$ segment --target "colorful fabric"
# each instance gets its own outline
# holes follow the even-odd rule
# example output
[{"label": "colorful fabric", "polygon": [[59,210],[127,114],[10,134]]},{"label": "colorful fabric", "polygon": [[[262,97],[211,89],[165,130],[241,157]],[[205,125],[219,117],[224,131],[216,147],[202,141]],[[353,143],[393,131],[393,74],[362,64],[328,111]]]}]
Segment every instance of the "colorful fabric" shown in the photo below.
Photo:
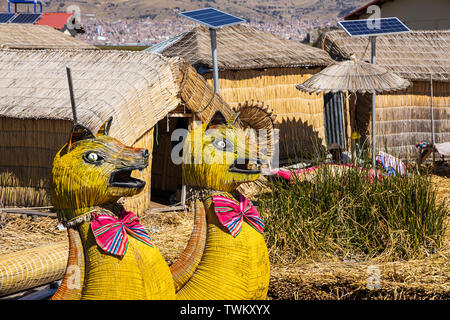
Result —
[{"label": "colorful fabric", "polygon": [[382,151],[380,151],[379,155],[376,156],[376,160],[384,167],[388,174],[395,176],[397,173],[401,175],[409,174],[404,163],[399,159],[389,154]]},{"label": "colorful fabric", "polygon": [[420,150],[424,149],[425,148],[429,148],[433,146],[430,143],[426,142],[420,142],[416,144],[416,148]]},{"label": "colorful fabric", "polygon": [[114,217],[107,215],[99,215],[93,212],[93,219],[91,222],[91,227],[98,246],[102,248],[106,252],[116,256],[123,257],[126,252],[128,244],[128,234],[135,238],[152,247],[154,246],[148,234],[140,223],[138,217],[132,212],[123,210],[119,217],[119,220]]},{"label": "colorful fabric", "polygon": [[362,172],[367,172],[370,180],[372,183],[377,177],[377,179],[381,178],[382,174],[379,170],[370,169],[366,169],[361,167],[357,167],[351,164],[326,164],[324,165],[319,165],[310,167],[305,169],[291,170],[281,169],[273,170],[271,173],[279,176],[289,181],[292,179],[292,176],[300,177],[309,175],[314,173],[317,169],[322,168],[328,165],[332,170],[336,169],[349,168],[357,169]]},{"label": "colorful fabric", "polygon": [[262,234],[264,229],[264,224],[252,202],[239,193],[239,201],[238,203],[233,199],[221,196],[213,196],[212,199],[215,212],[221,224],[228,229],[231,235],[235,238],[240,233],[242,226],[243,218],[254,228]]}]

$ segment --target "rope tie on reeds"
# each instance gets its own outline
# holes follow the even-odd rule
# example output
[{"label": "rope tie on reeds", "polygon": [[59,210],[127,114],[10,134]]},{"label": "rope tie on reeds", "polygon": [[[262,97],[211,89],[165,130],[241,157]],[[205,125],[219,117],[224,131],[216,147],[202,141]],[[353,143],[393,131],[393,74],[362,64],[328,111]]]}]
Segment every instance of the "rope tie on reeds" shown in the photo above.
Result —
[{"label": "rope tie on reeds", "polygon": [[213,189],[212,188],[193,186],[188,186],[188,191],[191,195],[188,197],[191,199],[204,201],[212,197],[212,196],[221,195],[230,195],[230,193]]}]

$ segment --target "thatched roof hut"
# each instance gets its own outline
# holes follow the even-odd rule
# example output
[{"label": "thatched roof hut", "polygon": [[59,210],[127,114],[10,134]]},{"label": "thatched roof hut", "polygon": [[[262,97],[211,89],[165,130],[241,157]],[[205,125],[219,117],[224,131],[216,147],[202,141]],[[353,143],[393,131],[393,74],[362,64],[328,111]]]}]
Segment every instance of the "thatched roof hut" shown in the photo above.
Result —
[{"label": "thatched roof hut", "polygon": [[[0,50],[0,153],[0,203],[4,206],[51,206],[48,187],[48,181],[54,155],[66,142],[73,123],[65,66],[71,67],[78,121],[95,132],[104,121],[113,116],[113,123],[110,134],[126,144],[153,150],[154,127],[160,120],[172,127],[177,122],[171,117],[189,117],[204,121],[208,120],[216,110],[221,110],[228,119],[234,118],[235,113],[213,90],[197,72],[178,58],[169,58],[145,52],[133,52],[90,50],[69,50],[63,51],[41,50]],[[129,201],[128,208],[140,213],[150,205],[150,176],[154,173],[163,176],[168,172],[150,165],[141,176],[148,182],[145,191]],[[153,152],[153,163],[156,156],[170,163],[170,149],[168,155],[158,146],[158,152]]]},{"label": "thatched roof hut", "polygon": [[[415,31],[408,33],[378,36],[376,42],[376,64],[409,80],[413,83],[408,89],[392,93],[379,94],[376,98],[377,116],[377,146],[403,158],[412,158],[416,156],[415,146],[418,142],[425,141],[431,142],[431,87],[430,82],[431,76],[433,81],[433,100],[435,136],[436,144],[450,140],[450,31]],[[367,37],[349,37],[344,31],[334,30],[322,34],[314,45],[326,51],[336,60],[348,60],[353,53],[359,60],[370,61],[371,50],[370,41]],[[350,113],[352,130],[357,131],[364,136],[370,136],[371,96],[358,94],[352,97],[350,105]]]},{"label": "thatched roof hut", "polygon": [[[217,29],[217,45],[220,95],[233,107],[237,107],[240,102],[251,100],[257,100],[262,101],[271,108],[276,116],[275,125],[280,131],[280,154],[282,158],[299,155],[303,152],[312,149],[312,140],[318,140],[319,144],[324,144],[324,100],[322,95],[311,95],[297,91],[295,85],[306,80],[314,74],[333,62],[325,51],[294,41],[282,39],[269,33],[260,31],[245,25],[237,25]],[[149,51],[158,52],[169,57],[180,56],[188,63],[196,68],[212,86],[212,70],[211,43],[209,29],[203,26],[198,26],[187,32],[148,49]]]},{"label": "thatched roof hut", "polygon": [[22,24],[0,24],[0,48],[3,49],[95,49],[97,48],[71,36],[46,25]]}]

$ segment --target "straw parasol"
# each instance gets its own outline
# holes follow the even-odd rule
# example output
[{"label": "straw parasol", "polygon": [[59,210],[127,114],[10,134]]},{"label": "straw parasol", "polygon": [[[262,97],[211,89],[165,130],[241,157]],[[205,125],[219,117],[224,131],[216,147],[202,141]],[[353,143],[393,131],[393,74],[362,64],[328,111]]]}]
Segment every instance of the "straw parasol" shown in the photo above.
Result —
[{"label": "straw parasol", "polygon": [[299,91],[333,93],[346,91],[354,93],[359,92],[361,93],[370,92],[396,91],[405,89],[411,85],[409,81],[399,76],[395,73],[391,72],[380,66],[362,61],[356,59],[355,55],[352,55],[350,60],[334,63],[313,76],[302,84],[295,85]]}]

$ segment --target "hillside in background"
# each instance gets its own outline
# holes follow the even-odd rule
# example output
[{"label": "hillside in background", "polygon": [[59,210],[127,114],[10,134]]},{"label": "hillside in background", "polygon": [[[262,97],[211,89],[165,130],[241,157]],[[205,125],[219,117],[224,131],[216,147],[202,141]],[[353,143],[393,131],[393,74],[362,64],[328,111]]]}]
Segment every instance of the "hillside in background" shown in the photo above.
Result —
[{"label": "hillside in background", "polygon": [[[65,11],[69,5],[76,5],[80,7],[82,14],[94,14],[100,19],[105,21],[124,20],[137,20],[141,19],[162,20],[173,19],[176,15],[176,11],[191,10],[211,6],[240,16],[251,22],[278,22],[287,19],[299,18],[312,19],[320,19],[341,16],[355,8],[367,2],[367,0],[283,0],[279,1],[235,0],[168,0],[164,1],[152,0],[95,0],[91,1],[81,0],[44,0],[44,11]],[[7,11],[7,0],[1,0],[0,11]]]},{"label": "hillside in background", "polygon": [[[188,20],[178,17],[177,12],[209,7],[213,7],[246,19],[250,25],[263,31],[272,33],[287,39],[298,40],[303,40],[309,30],[317,27],[335,25],[336,19],[365,4],[368,0],[271,0],[267,1],[247,0],[168,0],[164,1],[150,0],[41,0],[44,4],[44,12],[66,12],[69,6],[79,6],[81,15],[81,22],[87,33],[78,36],[82,40],[94,45],[152,45],[191,29],[195,24]],[[7,11],[7,0],[0,0],[0,11]],[[19,11],[32,10],[32,6],[20,5]]]}]

